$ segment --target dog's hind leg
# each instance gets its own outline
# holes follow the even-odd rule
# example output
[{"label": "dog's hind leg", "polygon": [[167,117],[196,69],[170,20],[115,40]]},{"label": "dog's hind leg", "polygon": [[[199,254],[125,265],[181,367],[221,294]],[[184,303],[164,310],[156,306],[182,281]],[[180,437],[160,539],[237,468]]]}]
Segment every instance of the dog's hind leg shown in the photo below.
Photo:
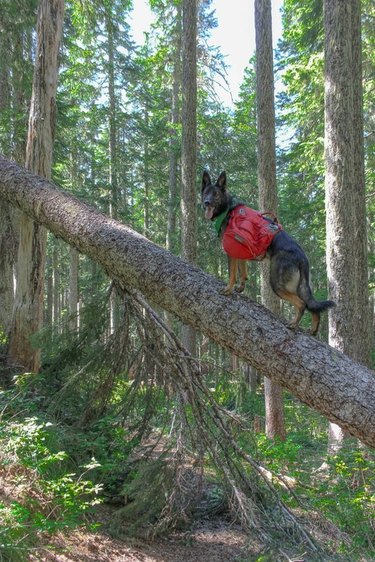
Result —
[{"label": "dog's hind leg", "polygon": [[320,322],[320,312],[333,305],[333,301],[325,301],[321,302],[317,301],[313,296],[310,284],[308,278],[308,271],[305,269],[302,274],[301,281],[298,288],[299,293],[298,293],[305,303],[307,308],[312,314],[312,322],[310,331],[311,335],[316,335],[318,331]]},{"label": "dog's hind leg", "polygon": [[229,280],[227,285],[221,292],[221,294],[225,295],[229,295],[233,292],[237,277],[238,261],[237,259],[232,258],[228,255],[229,276]]},{"label": "dog's hind leg", "polygon": [[320,313],[318,312],[311,312],[312,316],[312,322],[311,329],[310,331],[311,335],[316,335],[318,331],[320,322]]},{"label": "dog's hind leg", "polygon": [[296,309],[296,314],[292,321],[287,325],[293,329],[297,328],[304,313],[306,308],[306,303],[295,294],[285,291],[278,293],[278,296],[284,300],[291,303]]},{"label": "dog's hind leg", "polygon": [[235,290],[240,293],[244,291],[247,278],[247,264],[246,260],[238,260],[238,266],[240,277],[240,284],[235,287]]}]

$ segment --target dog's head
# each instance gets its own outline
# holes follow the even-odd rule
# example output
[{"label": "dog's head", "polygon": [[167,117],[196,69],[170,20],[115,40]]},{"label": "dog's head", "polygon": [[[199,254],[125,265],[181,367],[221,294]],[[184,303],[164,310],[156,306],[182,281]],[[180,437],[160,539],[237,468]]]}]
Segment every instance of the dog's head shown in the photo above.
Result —
[{"label": "dog's head", "polygon": [[215,184],[212,184],[210,176],[207,171],[204,171],[202,181],[202,188],[201,193],[202,205],[205,212],[205,219],[212,220],[214,219],[228,208],[228,201],[229,195],[226,189],[226,174],[224,170],[218,178]]}]

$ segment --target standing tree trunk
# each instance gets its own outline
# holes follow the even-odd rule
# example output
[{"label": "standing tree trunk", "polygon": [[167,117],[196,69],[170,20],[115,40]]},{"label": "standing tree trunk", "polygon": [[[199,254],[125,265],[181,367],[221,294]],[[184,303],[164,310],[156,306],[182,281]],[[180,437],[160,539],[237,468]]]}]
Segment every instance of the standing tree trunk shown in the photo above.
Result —
[{"label": "standing tree trunk", "polygon": [[368,270],[368,250],[367,219],[365,189],[364,137],[362,56],[361,29],[361,0],[351,0],[352,14],[351,20],[352,42],[352,70],[351,74],[353,79],[353,128],[354,190],[355,249],[355,263],[354,267],[356,287],[355,293],[356,303],[354,312],[357,331],[361,333],[361,337],[355,338],[356,349],[353,358],[357,361],[370,366],[370,359],[372,343],[371,314],[369,295]]},{"label": "standing tree trunk", "polygon": [[[26,168],[48,179],[51,175],[55,120],[55,100],[57,81],[58,56],[63,24],[64,0],[41,0],[38,13],[37,47],[30,112],[26,156]],[[18,258],[18,276],[9,349],[9,359],[29,371],[38,372],[40,365],[40,351],[32,347],[30,337],[42,327],[43,315],[44,277],[46,242],[46,231],[24,214],[20,221],[20,236]]]},{"label": "standing tree trunk", "polygon": [[117,219],[118,213],[118,206],[119,202],[118,187],[117,140],[116,115],[115,77],[114,60],[114,32],[112,19],[109,6],[105,7],[105,24],[108,40],[108,88],[109,110],[109,166],[110,204],[109,202],[110,215]]},{"label": "standing tree trunk", "polygon": [[[331,297],[338,304],[330,312],[329,341],[331,345],[355,359],[367,362],[369,354],[369,323],[367,261],[367,245],[365,217],[363,143],[362,94],[360,56],[360,9],[358,0],[324,0],[325,49],[325,134],[327,254],[328,277]],[[342,428],[330,426],[328,450],[333,453],[341,446],[344,436]]]},{"label": "standing tree trunk", "polygon": [[[108,160],[109,199],[109,213],[111,217],[118,218],[119,204],[118,171],[117,144],[116,109],[115,76],[115,67],[114,26],[111,13],[110,4],[105,6],[105,26],[108,40],[107,47],[107,51],[108,61],[107,66],[109,111],[108,122],[109,149]],[[118,316],[118,304],[114,291],[110,299],[109,328],[110,333],[114,332]]]},{"label": "standing tree trunk", "polygon": [[13,230],[13,222],[12,217],[14,210],[7,202],[3,202],[0,206],[0,335],[5,334],[7,336],[11,328],[11,321],[14,296],[13,275],[14,277],[13,266],[14,262],[15,236]]},{"label": "standing tree trunk", "polygon": [[72,331],[77,331],[78,325],[78,315],[79,285],[78,281],[79,261],[79,254],[75,248],[71,247],[70,250],[70,256],[69,289],[69,313],[71,317],[69,325]]},{"label": "standing tree trunk", "polygon": [[[25,156],[25,127],[27,123],[26,110],[27,105],[24,86],[27,73],[26,65],[20,65],[19,61],[23,61],[25,48],[30,31],[21,30],[20,25],[13,26],[2,26],[0,37],[0,111],[11,112],[6,134],[7,154],[19,162],[24,162]],[[14,280],[16,276],[16,264],[18,249],[19,213],[5,202],[0,209],[0,332],[2,329],[7,337],[10,333],[12,324],[12,315],[14,304]]]},{"label": "standing tree trunk", "polygon": [[60,333],[61,309],[61,287],[59,265],[59,251],[60,241],[57,237],[54,241],[53,248],[52,262],[53,280],[52,284],[53,286],[53,296],[52,300],[53,304],[53,323],[56,330],[56,333]]},{"label": "standing tree trunk", "polygon": [[[79,289],[79,254],[75,248],[70,247],[70,251],[69,252],[70,256],[69,279],[68,309],[70,317],[69,326],[72,331],[77,331],[78,327],[78,311]],[[77,161],[78,161],[76,148],[74,147],[71,152],[70,157],[70,182],[73,187],[78,187],[78,170]]]},{"label": "standing tree trunk", "polygon": [[177,172],[179,152],[179,147],[177,127],[180,122],[180,102],[181,80],[181,3],[177,7],[174,52],[173,81],[172,92],[171,123],[169,145],[169,174],[168,215],[166,244],[166,248],[170,251],[175,252],[176,246],[176,222],[177,200]]},{"label": "standing tree trunk", "polygon": [[[0,336],[3,340],[3,334],[7,335],[10,329],[14,296],[13,277],[14,251],[14,246],[15,238],[12,234],[13,230],[13,220],[12,222],[13,209],[7,202],[0,204]],[[10,107],[10,71],[8,58],[9,54],[9,50],[8,45],[9,37],[3,32],[0,37],[0,55],[2,58],[2,63],[0,67],[0,113]],[[9,146],[11,146],[11,128],[10,126],[8,131],[9,139]]]},{"label": "standing tree trunk", "polygon": [[[196,187],[196,118],[197,86],[196,63],[197,19],[197,5],[196,0],[183,0],[182,67],[183,67],[182,86],[183,97],[182,104],[182,196],[181,201],[182,221],[181,225],[182,235],[182,258],[193,265],[196,261],[197,245]],[[196,335],[194,329],[189,326],[183,326],[182,335],[182,340],[185,346],[194,357],[196,354]]]},{"label": "standing tree trunk", "polygon": [[[260,209],[277,213],[276,160],[275,137],[274,84],[273,75],[272,22],[271,0],[255,0],[256,55],[257,110],[258,162],[259,204]],[[285,440],[285,429],[282,390],[278,384],[265,377],[266,434],[271,439],[279,438]],[[269,283],[269,261],[261,263],[261,289],[262,303],[276,314],[280,313],[280,300],[273,292]]]},{"label": "standing tree trunk", "polygon": [[48,325],[52,326],[53,322],[53,270],[52,257],[50,253],[47,257],[46,268],[46,299],[47,299],[44,319],[44,323]]},{"label": "standing tree trunk", "polygon": [[[144,210],[143,214],[144,224],[143,231],[146,237],[150,235],[150,172],[149,167],[150,157],[149,140],[146,134],[144,139],[143,156],[143,165],[144,187]],[[145,127],[146,131],[149,130],[149,104],[147,99],[145,103],[144,114],[144,119]]]}]

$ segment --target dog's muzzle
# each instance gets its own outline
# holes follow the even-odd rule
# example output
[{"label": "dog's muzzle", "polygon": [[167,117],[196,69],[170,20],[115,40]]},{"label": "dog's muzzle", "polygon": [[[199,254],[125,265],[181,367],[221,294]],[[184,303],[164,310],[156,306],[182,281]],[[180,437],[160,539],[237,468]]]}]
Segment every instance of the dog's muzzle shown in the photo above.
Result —
[{"label": "dog's muzzle", "polygon": [[205,218],[209,220],[211,220],[213,217],[214,211],[214,207],[211,206],[209,200],[205,200],[204,202],[203,200],[203,204],[205,212]]}]

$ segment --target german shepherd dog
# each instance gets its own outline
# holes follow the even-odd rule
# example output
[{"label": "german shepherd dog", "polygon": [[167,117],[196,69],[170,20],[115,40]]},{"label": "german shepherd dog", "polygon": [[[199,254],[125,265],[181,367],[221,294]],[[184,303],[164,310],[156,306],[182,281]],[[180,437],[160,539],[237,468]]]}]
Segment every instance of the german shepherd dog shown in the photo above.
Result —
[{"label": "german shepherd dog", "polygon": [[[333,301],[328,300],[319,302],[313,296],[309,281],[309,262],[304,252],[297,242],[281,228],[274,236],[266,252],[266,256],[270,261],[270,285],[276,295],[292,304],[296,310],[296,315],[289,325],[290,328],[297,328],[306,308],[312,313],[311,335],[315,335],[319,327],[321,312],[335,305]],[[212,184],[209,174],[205,170],[202,180],[201,198],[206,219],[213,221],[220,215],[228,211],[228,217],[237,204],[234,198],[227,190],[226,179],[226,173],[222,172],[216,182]],[[232,293],[234,289],[238,292],[244,291],[247,275],[246,261],[242,259],[234,259],[228,255],[229,267],[229,281],[222,293],[228,295]],[[219,235],[222,239],[228,220],[223,222]],[[240,284],[235,287],[238,269],[240,273]]]}]

